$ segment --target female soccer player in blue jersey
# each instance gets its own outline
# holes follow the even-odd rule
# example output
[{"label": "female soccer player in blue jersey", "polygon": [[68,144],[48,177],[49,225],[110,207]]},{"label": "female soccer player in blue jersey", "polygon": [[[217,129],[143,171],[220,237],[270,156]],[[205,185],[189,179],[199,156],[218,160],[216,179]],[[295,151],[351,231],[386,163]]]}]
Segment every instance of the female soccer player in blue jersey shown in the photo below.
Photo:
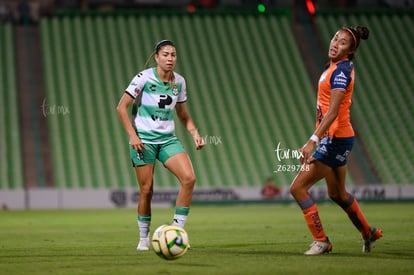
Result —
[{"label": "female soccer player in blue jersey", "polygon": [[[363,252],[370,252],[374,245],[374,242],[382,236],[381,229],[370,227],[360,208],[356,199],[345,190],[346,162],[354,141],[354,133],[350,118],[350,109],[352,102],[352,95],[354,87],[354,66],[352,60],[361,40],[368,39],[369,31],[366,27],[359,26],[354,28],[350,27],[345,27],[337,31],[331,40],[328,55],[330,60],[320,78],[318,86],[316,128],[309,140],[301,149],[302,155],[301,162],[309,168],[299,172],[293,181],[290,189],[291,193],[302,209],[305,219],[314,240],[309,249],[304,254],[309,255],[316,255],[331,252],[332,246],[324,231],[319,215],[317,206],[307,191],[318,181],[325,178],[329,197],[339,205],[348,215],[353,224],[360,232],[364,241]],[[317,146],[314,153],[315,145]]]},{"label": "female soccer player in blue jersey", "polygon": [[[156,158],[176,176],[181,185],[177,198],[173,224],[178,226],[184,227],[189,212],[192,195],[196,179],[189,156],[175,135],[174,114],[175,111],[180,121],[193,137],[196,149],[200,149],[204,146],[204,142],[186,108],[187,93],[185,79],[179,74],[174,72],[177,56],[174,43],[169,40],[162,40],[156,44],[154,51],[150,58],[154,57],[157,65],[151,68],[143,70],[133,78],[119,102],[117,109],[122,124],[129,136],[130,153],[139,186],[140,195],[137,208],[137,217],[140,239],[137,247],[138,251],[149,250],[149,238],[151,218],[151,202],[153,191],[153,176]],[[134,104],[132,124],[128,113],[128,108]]]}]

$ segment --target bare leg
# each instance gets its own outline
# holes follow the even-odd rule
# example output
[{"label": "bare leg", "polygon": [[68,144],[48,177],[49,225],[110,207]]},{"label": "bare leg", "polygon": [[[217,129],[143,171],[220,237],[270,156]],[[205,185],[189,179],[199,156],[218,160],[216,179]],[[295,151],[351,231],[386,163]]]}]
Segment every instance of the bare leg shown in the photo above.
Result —
[{"label": "bare leg", "polygon": [[151,221],[151,202],[153,191],[153,178],[154,164],[150,164],[146,165],[135,167],[136,174],[140,191],[140,195],[137,206],[137,219],[140,237],[140,242],[138,243],[137,250],[140,251],[149,251],[149,237]]},{"label": "bare leg", "polygon": [[179,206],[189,207],[191,203],[192,198],[192,194],[194,189],[196,179],[190,159],[186,153],[180,153],[171,157],[166,161],[165,166],[176,176],[180,183],[181,187],[176,200],[176,205]]},{"label": "bare leg", "polygon": [[[320,242],[324,242],[326,246],[322,250],[321,254],[326,251],[328,252],[331,250],[331,246],[328,246],[329,241],[324,231],[321,219],[320,219],[317,205],[309,195],[308,190],[318,181],[326,176],[331,169],[331,168],[319,161],[315,159],[309,166],[309,171],[300,171],[292,183],[290,189],[291,193],[301,208],[304,215],[305,220],[312,235],[314,240]],[[309,254],[320,253],[318,252],[314,252],[312,249],[304,253],[306,254],[311,253]]]},{"label": "bare leg", "polygon": [[196,181],[192,165],[190,159],[186,153],[180,153],[170,158],[166,161],[165,166],[176,176],[180,183],[181,187],[176,200],[176,206],[173,220],[174,220],[173,224],[183,228],[186,222],[189,213],[195,182]]},{"label": "bare leg", "polygon": [[135,167],[136,174],[139,186],[140,196],[137,207],[137,213],[141,215],[151,215],[151,202],[153,191],[153,174],[155,165],[153,164],[146,165]]},{"label": "bare leg", "polygon": [[345,165],[331,170],[326,176],[326,181],[328,190],[328,194],[331,199],[335,201],[335,202],[340,201],[346,202],[349,198],[349,194],[346,190],[345,186],[346,172],[346,167]]},{"label": "bare leg", "polygon": [[331,168],[319,161],[315,159],[309,166],[309,171],[300,171],[295,178],[291,184],[290,191],[292,195],[298,203],[307,199],[310,198],[308,191],[314,184],[326,176]]},{"label": "bare leg", "polygon": [[345,186],[346,170],[346,166],[342,166],[333,170],[327,175],[326,180],[328,188],[328,193],[329,197],[339,205],[348,215],[348,216],[354,225],[361,233],[364,239],[370,237],[371,232],[369,223],[362,212],[356,199],[350,194],[346,190]]}]

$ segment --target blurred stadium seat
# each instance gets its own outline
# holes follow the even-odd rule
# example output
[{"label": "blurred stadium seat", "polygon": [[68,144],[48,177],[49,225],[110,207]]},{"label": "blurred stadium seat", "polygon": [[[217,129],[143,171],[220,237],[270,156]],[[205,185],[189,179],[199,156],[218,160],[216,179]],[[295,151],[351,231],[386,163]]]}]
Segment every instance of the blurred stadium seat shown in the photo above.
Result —
[{"label": "blurred stadium seat", "polygon": [[[271,175],[278,185],[289,185],[296,172],[274,173],[278,165],[298,164],[292,156],[279,162],[275,151],[278,145],[291,152],[299,148],[312,131],[314,123],[315,92],[292,30],[292,13],[283,9],[280,12],[262,14],[224,14],[149,13],[75,14],[41,18],[39,26],[41,35],[47,103],[54,110],[48,117],[53,157],[55,182],[58,187],[77,188],[113,188],[136,187],[136,180],[128,155],[127,136],[120,124],[115,108],[125,88],[134,75],[141,70],[155,43],[162,39],[172,39],[177,46],[178,56],[177,71],[186,77],[188,88],[188,108],[207,144],[201,152],[195,152],[190,135],[177,123],[177,133],[190,154],[198,179],[197,187],[258,187]],[[339,26],[360,24],[367,25],[372,31],[370,39],[363,42],[355,60],[358,73],[353,110],[353,122],[363,149],[381,183],[414,183],[414,176],[411,170],[414,160],[409,151],[413,146],[413,81],[412,74],[414,34],[412,13],[351,13],[319,12],[315,21],[322,41],[327,42]],[[22,188],[24,184],[19,132],[16,78],[13,67],[13,30],[11,25],[1,25],[0,32],[4,44],[0,49],[1,62],[10,66],[0,68],[1,87],[0,136],[7,142],[2,145],[0,159],[9,166],[1,165],[0,188]],[[178,187],[178,181],[159,164],[156,169],[156,188]],[[355,183],[349,174],[348,183]]]},{"label": "blurred stadium seat", "polygon": [[18,100],[19,94],[17,89],[16,66],[14,58],[13,27],[11,24],[0,25],[0,39],[1,43],[0,48],[0,79],[0,161],[0,189],[22,189],[24,185],[23,182],[23,173],[21,147]]},{"label": "blurred stadium seat", "polygon": [[[127,147],[127,137],[120,125],[115,110],[116,104],[133,75],[141,69],[156,42],[165,38],[173,39],[177,45],[178,57],[177,71],[187,77],[189,98],[188,105],[192,115],[208,145],[200,152],[194,152],[190,136],[177,124],[177,131],[191,155],[198,178],[198,187],[231,186],[257,186],[262,184],[263,179],[273,174],[277,161],[274,151],[279,142],[287,149],[297,149],[312,130],[314,93],[292,33],[289,14],[280,14],[276,16],[236,15],[210,16],[152,15],[101,17],[81,17],[44,19],[41,23],[44,49],[47,87],[47,96],[50,101],[71,107],[70,117],[51,117],[50,126],[56,165],[55,170],[57,184],[70,187],[98,186],[119,187],[136,185],[135,177],[129,163]],[[156,179],[158,187],[177,186],[178,182],[164,169],[158,168]],[[292,179],[292,173],[280,173],[276,175],[278,182],[286,184]],[[297,160],[286,160],[288,164]]]}]

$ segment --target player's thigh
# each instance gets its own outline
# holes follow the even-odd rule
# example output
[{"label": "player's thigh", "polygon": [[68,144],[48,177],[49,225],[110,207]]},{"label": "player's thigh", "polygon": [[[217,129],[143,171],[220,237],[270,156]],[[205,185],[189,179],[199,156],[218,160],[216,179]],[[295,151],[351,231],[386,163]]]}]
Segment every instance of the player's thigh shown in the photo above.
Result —
[{"label": "player's thigh", "polygon": [[346,187],[345,189],[346,171],[346,165],[345,165],[338,167],[329,171],[329,172],[326,177],[325,176],[328,192],[329,197],[336,198],[340,198],[344,200],[346,200],[347,194]]},{"label": "player's thigh", "polygon": [[304,165],[309,165],[309,169],[304,170],[300,171],[294,179],[291,185],[290,189],[292,194],[304,194],[317,182],[325,177],[331,168],[328,166],[317,160],[316,160],[311,163]]},{"label": "player's thigh", "polygon": [[187,153],[178,153],[169,158],[165,163],[165,167],[171,171],[182,183],[190,183],[195,181],[195,175],[194,173],[192,164],[190,159]]},{"label": "player's thigh", "polygon": [[139,187],[141,192],[150,192],[153,188],[153,177],[155,164],[147,164],[145,165],[135,166],[135,171]]},{"label": "player's thigh", "polygon": [[195,180],[195,177],[192,164],[190,159],[184,148],[178,139],[174,139],[161,146],[159,153],[159,159],[164,165],[168,169],[182,182],[191,182]]}]

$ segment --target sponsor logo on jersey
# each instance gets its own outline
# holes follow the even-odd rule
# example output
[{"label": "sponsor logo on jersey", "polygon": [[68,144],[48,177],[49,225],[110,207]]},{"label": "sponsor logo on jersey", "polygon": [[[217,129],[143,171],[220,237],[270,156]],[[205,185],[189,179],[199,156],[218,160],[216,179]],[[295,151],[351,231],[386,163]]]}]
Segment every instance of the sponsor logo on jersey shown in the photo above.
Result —
[{"label": "sponsor logo on jersey", "polygon": [[321,145],[318,149],[319,152],[325,155],[326,153],[327,155],[327,149],[325,145]]},{"label": "sponsor logo on jersey", "polygon": [[340,74],[339,74],[335,76],[333,84],[334,86],[337,85],[346,87],[347,83],[347,78],[343,72],[341,70]]},{"label": "sponsor logo on jersey", "polygon": [[338,154],[336,157],[336,159],[342,162],[344,162],[348,156],[350,152],[349,150],[346,150],[344,154],[340,155]]},{"label": "sponsor logo on jersey", "polygon": [[156,86],[157,85],[153,84],[149,86],[149,88],[152,92],[156,92]]},{"label": "sponsor logo on jersey", "polygon": [[152,120],[155,121],[168,121],[169,119],[167,118],[154,115],[151,115]]},{"label": "sponsor logo on jersey", "polygon": [[320,78],[319,82],[324,82],[326,78],[327,73],[326,72],[322,74]]}]

